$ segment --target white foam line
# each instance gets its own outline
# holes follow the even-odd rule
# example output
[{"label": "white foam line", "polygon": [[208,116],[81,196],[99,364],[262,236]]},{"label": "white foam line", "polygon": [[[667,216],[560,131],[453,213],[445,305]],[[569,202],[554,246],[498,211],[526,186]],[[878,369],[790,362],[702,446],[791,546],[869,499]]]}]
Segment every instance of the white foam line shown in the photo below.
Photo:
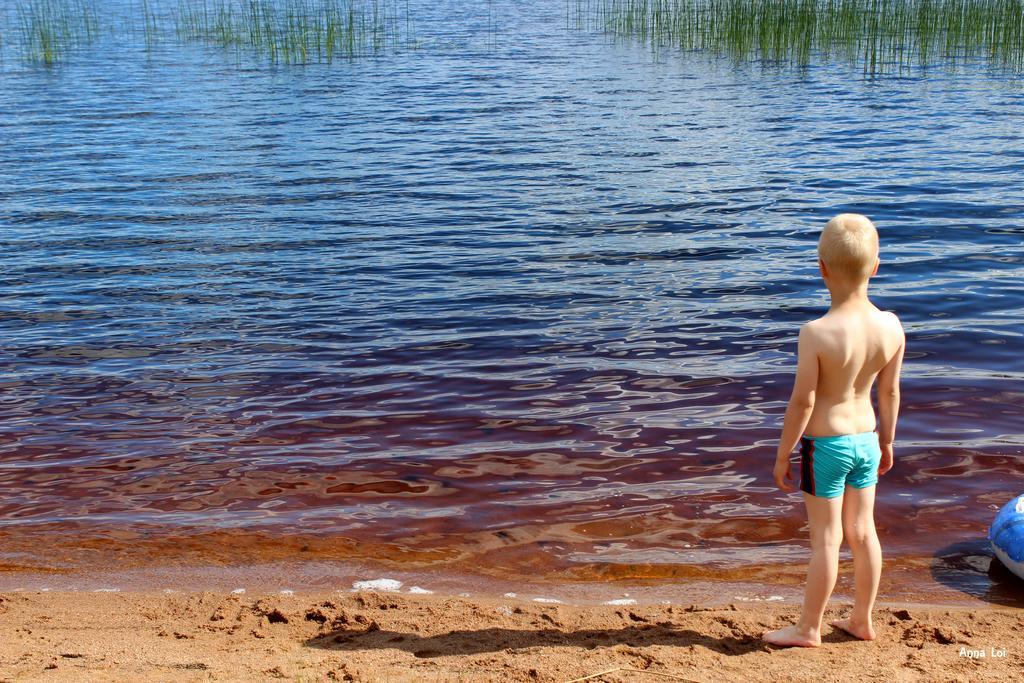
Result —
[{"label": "white foam line", "polygon": [[752,597],[738,596],[734,596],[734,599],[743,602],[762,602],[780,601],[784,600],[784,596],[772,595],[773,596],[762,597],[758,596]]},{"label": "white foam line", "polygon": [[279,591],[281,595],[294,595],[294,591],[290,589],[283,589]]},{"label": "white foam line", "polygon": [[354,581],[352,585],[352,591],[367,590],[398,591],[404,583],[395,579],[385,578],[378,578],[380,579]]},{"label": "white foam line", "polygon": [[517,594],[514,592],[508,592],[504,594],[504,597],[513,598],[517,597]]},{"label": "white foam line", "polygon": [[433,594],[434,591],[417,586],[413,586],[408,589],[408,593],[421,594]]},{"label": "white foam line", "polygon": [[603,604],[610,605],[633,605],[637,602],[635,599],[627,598],[621,598],[619,599],[615,599],[604,602]]},{"label": "white foam line", "polygon": [[562,601],[557,599],[552,598],[540,597],[534,597],[533,601],[545,603],[562,603]]},{"label": "white foam line", "polygon": [[247,591],[243,588],[237,588],[233,590],[230,592],[233,594],[243,594]]},{"label": "white foam line", "polygon": [[120,592],[120,588],[98,588],[100,589],[96,589],[92,592],[104,593],[102,592]]}]

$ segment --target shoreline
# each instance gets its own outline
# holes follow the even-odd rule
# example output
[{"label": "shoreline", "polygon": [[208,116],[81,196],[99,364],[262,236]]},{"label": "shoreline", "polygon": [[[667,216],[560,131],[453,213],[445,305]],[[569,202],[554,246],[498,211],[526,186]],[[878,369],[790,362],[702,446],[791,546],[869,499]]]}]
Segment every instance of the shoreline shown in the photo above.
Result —
[{"label": "shoreline", "polygon": [[[790,603],[583,605],[541,603],[519,597],[450,596],[347,589],[330,591],[297,591],[291,594],[223,591],[137,592],[0,591],[0,680],[156,680],[563,681],[609,672],[586,680],[611,681],[637,680],[631,670],[664,674],[697,682],[731,680],[888,680],[1003,681],[1024,676],[1024,635],[1019,631],[1020,609],[1001,607],[885,605],[876,609],[876,641],[858,641],[828,626],[828,620],[846,615],[846,604],[830,603],[820,649],[778,649],[760,642],[760,634],[795,619],[799,607]],[[966,652],[995,652],[1003,655],[972,656]]]},{"label": "shoreline", "polygon": [[[676,576],[663,576],[664,567],[640,565],[616,565],[582,576],[571,573],[527,573],[513,569],[482,566],[472,571],[461,565],[426,565],[350,560],[302,559],[255,562],[189,564],[165,557],[162,564],[133,565],[128,559],[114,556],[106,569],[92,565],[52,566],[41,569],[8,564],[0,567],[0,593],[63,592],[142,592],[285,593],[346,592],[360,586],[390,590],[400,594],[432,594],[467,597],[500,598],[511,594],[575,605],[597,605],[628,598],[639,604],[695,604],[707,606],[735,603],[800,603],[807,565],[798,563],[736,568],[678,566],[670,569]],[[878,604],[1024,608],[1024,585],[996,560],[978,557],[952,569],[929,558],[906,558],[888,563],[883,570]],[[852,562],[843,561],[833,596],[837,600],[853,600]]]}]

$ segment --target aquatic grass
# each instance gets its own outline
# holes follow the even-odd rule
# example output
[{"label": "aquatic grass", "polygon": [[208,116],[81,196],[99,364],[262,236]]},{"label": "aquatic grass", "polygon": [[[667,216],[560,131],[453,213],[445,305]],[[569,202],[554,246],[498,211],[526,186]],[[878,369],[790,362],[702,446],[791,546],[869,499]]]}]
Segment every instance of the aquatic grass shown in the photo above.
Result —
[{"label": "aquatic grass", "polygon": [[148,0],[142,0],[142,4],[141,8],[144,38],[147,52],[151,50],[157,41],[160,34],[158,19],[157,14],[153,7]]},{"label": "aquatic grass", "polygon": [[99,10],[93,0],[28,0],[19,4],[16,9],[16,18],[22,45],[22,54],[29,60],[51,65],[58,61],[72,48],[91,43],[99,34]]},{"label": "aquatic grass", "polygon": [[865,72],[876,73],[892,69],[905,70],[915,65],[925,68],[937,63],[955,63],[976,58],[986,58],[991,64],[1019,71],[1024,65],[1024,0],[570,0],[567,6],[567,24],[582,28],[595,28],[613,37],[639,39],[657,48],[672,47],[687,51],[701,51],[742,61],[782,62],[806,66],[813,58],[838,58],[862,65]]},{"label": "aquatic grass", "polygon": [[[205,44],[240,52],[245,51],[274,63],[332,62],[337,57],[354,58],[412,45],[413,23],[408,0],[131,0],[119,8],[125,11],[118,15],[108,10],[101,14],[97,0],[17,0],[13,13],[16,27],[14,51],[29,61],[52,65],[66,58],[73,49],[93,43],[98,37],[110,38],[110,48],[142,47],[148,54],[158,43]],[[7,32],[0,29],[0,44],[8,47]]]},{"label": "aquatic grass", "polygon": [[176,17],[176,35],[182,40],[204,42],[224,47],[246,48],[264,56],[272,62],[296,63],[331,62],[338,56],[350,58],[397,48],[409,39],[412,22],[406,2],[403,9],[397,2],[385,0],[214,0],[207,2],[180,0]]}]

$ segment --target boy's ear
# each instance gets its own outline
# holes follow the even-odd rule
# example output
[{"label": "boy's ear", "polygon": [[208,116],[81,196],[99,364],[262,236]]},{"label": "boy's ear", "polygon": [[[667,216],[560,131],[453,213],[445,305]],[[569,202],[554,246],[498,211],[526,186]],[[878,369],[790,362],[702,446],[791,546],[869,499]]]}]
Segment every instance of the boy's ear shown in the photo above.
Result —
[{"label": "boy's ear", "polygon": [[827,268],[823,260],[820,257],[818,260],[820,272],[823,278],[828,278],[828,273]]},{"label": "boy's ear", "polygon": [[877,275],[878,268],[880,263],[880,261],[879,257],[876,257],[874,267],[871,273],[872,277],[876,275]]}]

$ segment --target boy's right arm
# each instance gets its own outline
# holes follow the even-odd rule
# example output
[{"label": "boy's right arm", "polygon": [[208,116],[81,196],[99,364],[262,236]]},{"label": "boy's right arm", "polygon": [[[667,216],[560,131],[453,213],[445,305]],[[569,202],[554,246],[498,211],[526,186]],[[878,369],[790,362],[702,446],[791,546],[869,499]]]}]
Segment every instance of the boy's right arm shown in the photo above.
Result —
[{"label": "boy's right arm", "polygon": [[899,408],[900,397],[899,380],[905,346],[905,334],[897,317],[896,322],[899,337],[899,347],[893,357],[882,369],[879,373],[877,383],[877,394],[879,414],[879,443],[882,455],[878,473],[883,474],[893,467],[893,445]]}]

